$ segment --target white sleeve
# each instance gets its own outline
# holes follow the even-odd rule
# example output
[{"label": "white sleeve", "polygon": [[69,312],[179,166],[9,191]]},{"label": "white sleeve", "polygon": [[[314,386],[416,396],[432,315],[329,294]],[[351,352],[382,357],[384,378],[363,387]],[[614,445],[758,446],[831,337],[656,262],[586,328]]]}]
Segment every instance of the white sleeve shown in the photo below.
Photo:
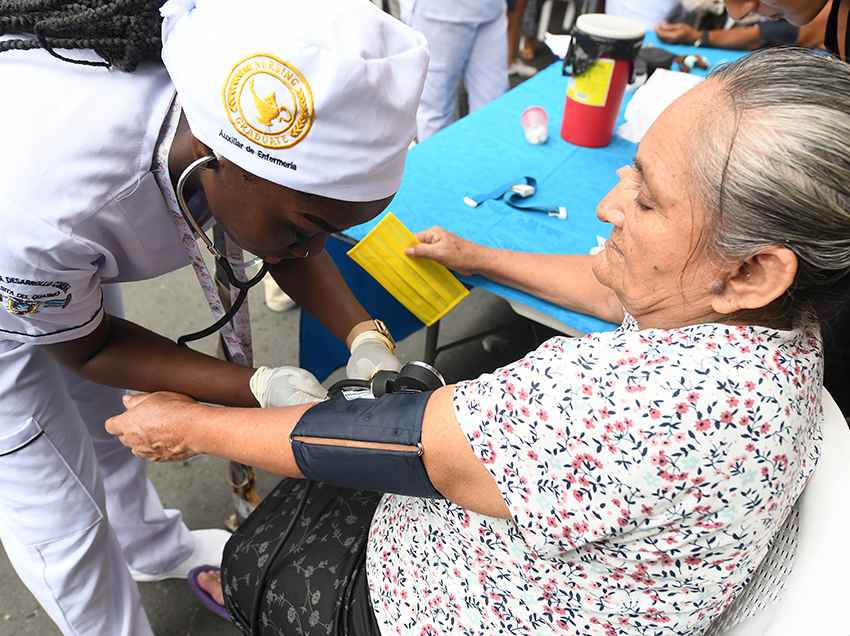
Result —
[{"label": "white sleeve", "polygon": [[37,246],[27,245],[15,237],[0,248],[0,339],[42,345],[74,340],[86,336],[96,329],[103,317],[103,297],[97,265],[100,256],[87,246],[68,237],[44,238],[44,245]]}]

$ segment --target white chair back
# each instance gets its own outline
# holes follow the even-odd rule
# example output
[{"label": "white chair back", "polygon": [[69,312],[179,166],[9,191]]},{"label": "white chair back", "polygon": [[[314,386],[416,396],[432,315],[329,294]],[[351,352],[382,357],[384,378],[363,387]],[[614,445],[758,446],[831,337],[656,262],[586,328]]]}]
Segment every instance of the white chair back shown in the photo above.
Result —
[{"label": "white chair back", "polygon": [[850,429],[840,410],[828,392],[823,390],[823,449],[818,465],[813,476],[778,535],[768,555],[756,571],[741,595],[709,630],[705,636],[850,636],[850,619],[844,606],[848,601],[847,577],[850,572],[850,550],[847,545],[850,527]]}]

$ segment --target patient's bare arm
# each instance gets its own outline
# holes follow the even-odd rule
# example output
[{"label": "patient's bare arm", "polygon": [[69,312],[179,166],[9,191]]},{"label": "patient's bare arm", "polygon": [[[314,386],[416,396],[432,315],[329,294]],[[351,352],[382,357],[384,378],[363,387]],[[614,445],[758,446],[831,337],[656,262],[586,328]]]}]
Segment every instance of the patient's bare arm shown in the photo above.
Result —
[{"label": "patient's bare arm", "polygon": [[595,316],[608,321],[618,323],[624,318],[622,305],[612,291],[598,282],[592,271],[592,257],[584,255],[540,254],[490,248],[464,239],[441,228],[435,227],[417,234],[420,244],[408,250],[408,255],[436,260],[447,267],[464,275],[478,274],[500,283],[519,289],[568,309]]}]

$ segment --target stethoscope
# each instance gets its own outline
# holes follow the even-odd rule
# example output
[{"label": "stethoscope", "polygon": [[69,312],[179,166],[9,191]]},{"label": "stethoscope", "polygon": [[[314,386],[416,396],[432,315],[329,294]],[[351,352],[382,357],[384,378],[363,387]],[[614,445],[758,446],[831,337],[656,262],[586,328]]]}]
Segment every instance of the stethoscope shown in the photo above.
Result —
[{"label": "stethoscope", "polygon": [[563,220],[568,218],[567,209],[563,206],[524,202],[538,193],[537,179],[526,175],[520,180],[512,181],[502,185],[491,192],[464,197],[464,204],[475,209],[487,201],[502,201],[510,207],[523,212],[540,213]]},{"label": "stethoscope", "polygon": [[[194,234],[201,239],[210,253],[214,258],[218,268],[225,273],[229,284],[239,290],[237,296],[229,308],[218,320],[208,327],[202,330],[182,336],[176,342],[181,345],[201,339],[218,331],[235,316],[245,301],[249,290],[260,282],[268,271],[268,265],[259,257],[238,266],[242,269],[246,269],[258,263],[262,263],[258,272],[251,278],[247,280],[242,280],[235,275],[233,267],[226,255],[222,254],[212,241],[203,230],[191,212],[185,197],[185,186],[195,171],[211,163],[219,161],[219,155],[213,154],[198,159],[189,164],[178,179],[175,193],[182,216]],[[309,256],[309,249],[304,257]]]}]

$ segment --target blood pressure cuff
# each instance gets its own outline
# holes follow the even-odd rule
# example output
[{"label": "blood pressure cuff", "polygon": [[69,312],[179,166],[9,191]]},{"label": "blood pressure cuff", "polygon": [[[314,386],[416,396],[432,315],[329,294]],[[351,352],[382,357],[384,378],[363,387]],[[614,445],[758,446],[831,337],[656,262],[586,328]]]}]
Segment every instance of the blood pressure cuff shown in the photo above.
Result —
[{"label": "blood pressure cuff", "polygon": [[784,20],[771,20],[758,23],[760,44],[765,47],[769,46],[792,45],[796,44],[799,36],[799,28],[796,26]]},{"label": "blood pressure cuff", "polygon": [[[442,498],[429,479],[422,458],[421,436],[425,409],[431,392],[389,394],[378,399],[347,399],[342,396],[320,403],[308,410],[297,423],[290,436],[291,444],[297,465],[306,478],[348,488],[427,498]],[[309,442],[299,438],[312,438],[410,446],[410,450],[390,450],[337,445],[330,442]]]}]

